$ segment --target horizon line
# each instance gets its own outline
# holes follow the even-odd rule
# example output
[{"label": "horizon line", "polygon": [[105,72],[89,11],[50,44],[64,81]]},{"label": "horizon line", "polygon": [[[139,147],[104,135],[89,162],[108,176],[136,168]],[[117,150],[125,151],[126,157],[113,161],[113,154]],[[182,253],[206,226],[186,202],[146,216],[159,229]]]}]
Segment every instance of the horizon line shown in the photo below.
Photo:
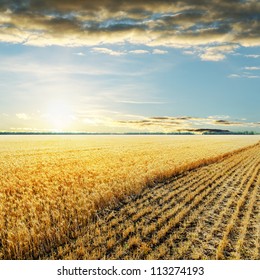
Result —
[{"label": "horizon line", "polygon": [[203,134],[226,135],[260,135],[260,132],[252,131],[235,131],[212,129],[197,129],[199,130],[186,131],[164,132],[49,132],[42,132],[16,131],[18,132],[10,131],[0,131],[0,135],[186,135],[184,134],[193,135]]}]

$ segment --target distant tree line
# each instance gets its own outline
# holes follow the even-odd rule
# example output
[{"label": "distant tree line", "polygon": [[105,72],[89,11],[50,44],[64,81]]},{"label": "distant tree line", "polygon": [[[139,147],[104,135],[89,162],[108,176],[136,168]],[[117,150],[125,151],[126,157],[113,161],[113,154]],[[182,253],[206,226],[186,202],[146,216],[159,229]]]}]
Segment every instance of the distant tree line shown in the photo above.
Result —
[{"label": "distant tree line", "polygon": [[8,132],[6,131],[0,132],[0,135],[195,135],[199,134],[206,135],[259,135],[260,133],[255,132],[253,131],[249,131],[233,132],[228,130],[210,129],[193,129],[195,130],[188,131],[166,132],[137,132],[115,133],[103,133],[81,132]]}]

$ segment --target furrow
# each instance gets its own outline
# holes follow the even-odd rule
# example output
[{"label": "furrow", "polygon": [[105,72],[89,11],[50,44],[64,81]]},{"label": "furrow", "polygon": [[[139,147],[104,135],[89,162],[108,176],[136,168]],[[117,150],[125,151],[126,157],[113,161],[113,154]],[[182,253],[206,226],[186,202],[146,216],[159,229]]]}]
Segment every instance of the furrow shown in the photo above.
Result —
[{"label": "furrow", "polygon": [[244,238],[242,247],[240,251],[240,259],[252,259],[259,260],[260,258],[260,208],[259,210],[260,202],[260,177],[258,177],[256,188],[257,190],[254,204],[252,208],[252,211],[249,218],[250,221],[247,227],[246,232]]},{"label": "furrow", "polygon": [[240,182],[239,187],[233,185],[232,190],[231,196],[227,200],[223,200],[217,209],[212,213],[211,218],[212,225],[210,230],[206,233],[205,239],[202,245],[198,250],[197,254],[197,258],[202,259],[206,258],[207,259],[215,259],[216,249],[223,235],[223,232],[228,219],[232,214],[232,206],[233,208],[237,199],[241,194],[243,190],[244,184],[249,180],[250,176],[254,169],[255,165],[254,161],[249,164],[250,167],[247,173],[244,168],[243,176],[247,176]]},{"label": "furrow", "polygon": [[[217,187],[212,193],[212,198],[211,196],[207,196],[207,200],[202,204],[196,209],[190,213],[190,215],[186,221],[184,219],[183,224],[186,226],[182,226],[180,230],[179,228],[175,230],[172,235],[168,238],[170,244],[171,243],[172,243],[172,247],[174,247],[174,252],[172,248],[171,258],[181,258],[185,257],[180,254],[181,251],[184,256],[185,254],[185,250],[184,246],[188,250],[191,244],[191,239],[186,236],[186,235],[191,231],[187,230],[187,226],[195,221],[189,221],[190,216],[191,217],[196,217],[196,214],[203,210],[203,208],[205,212],[209,212],[209,209],[206,207],[209,202],[208,200],[214,200],[214,196],[218,196],[219,192],[224,188],[225,191],[225,188],[222,183],[226,179],[224,178],[217,186]],[[202,224],[204,215],[202,215],[202,218],[197,217],[199,224]],[[223,193],[221,197],[217,200],[220,201],[222,197],[226,197],[229,196],[224,193]],[[197,231],[196,226],[197,225],[193,225],[194,231]],[[237,172],[233,174],[235,175],[240,172],[239,171],[235,171]],[[230,182],[234,179],[232,178],[234,177],[230,178]],[[205,213],[206,218],[207,217],[207,213]]]},{"label": "furrow", "polygon": [[[247,198],[247,202],[246,209],[243,209],[244,213],[242,213],[242,217],[238,217],[238,221],[236,222],[240,225],[239,226],[236,231],[237,232],[236,237],[235,243],[232,247],[232,245],[228,246],[234,249],[231,253],[231,259],[240,259],[241,257],[241,251],[243,251],[243,249],[245,241],[245,237],[247,232],[251,232],[249,228],[250,226],[250,217],[252,214],[254,204],[255,205],[257,194],[258,189],[257,184],[254,184],[252,191],[248,197]],[[256,237],[252,234],[252,239]],[[259,185],[259,181],[258,179],[258,183]]]},{"label": "furrow", "polygon": [[[170,258],[187,259],[192,255],[192,259],[198,259],[197,250],[204,242],[206,232],[212,225],[211,219],[213,214],[217,209],[222,202],[227,200],[231,195],[234,190],[230,187],[231,183],[238,182],[239,179],[234,177],[240,173],[238,169],[234,175],[235,176],[230,177],[228,181],[224,184],[220,184],[217,189],[215,195],[212,197],[208,197],[204,204],[200,205],[197,213],[192,213],[189,221],[187,222],[189,227],[187,228],[183,228],[183,232],[178,235],[181,236],[184,241],[178,242],[178,246],[176,246],[175,251]],[[189,225],[195,223],[196,224],[191,226]]]},{"label": "furrow", "polygon": [[223,235],[224,229],[227,222],[229,218],[232,214],[232,209],[235,205],[235,201],[238,199],[242,192],[245,184],[248,182],[255,166],[254,162],[251,162],[250,166],[250,170],[244,176],[238,187],[234,186],[234,191],[228,200],[223,202],[219,207],[212,217],[212,221],[214,222],[212,228],[208,234],[205,241],[204,245],[201,247],[201,253],[207,258],[211,258],[211,259],[215,258],[215,251]]},{"label": "furrow", "polygon": [[235,225],[235,221],[237,218],[239,214],[241,208],[245,202],[245,199],[248,192],[252,185],[255,178],[259,172],[259,161],[257,165],[254,169],[254,171],[250,179],[247,183],[242,194],[238,200],[236,204],[235,210],[231,216],[225,229],[222,239],[217,248],[216,255],[216,259],[222,259],[226,258],[225,255],[225,249],[228,243],[228,240],[230,233]]},{"label": "furrow", "polygon": [[[161,240],[167,232],[177,225],[171,222],[175,219],[179,219],[178,222],[181,220],[180,217],[185,217],[185,214],[189,212],[186,210],[191,208],[190,203],[192,206],[192,201],[198,199],[198,195],[203,195],[202,192],[208,187],[203,183],[193,188],[193,199],[191,196],[187,196],[185,192],[182,198],[182,201],[178,201],[174,207],[168,204],[166,209],[162,208],[160,212],[162,217],[158,214],[156,218],[156,226],[152,227],[152,231],[148,234],[143,234],[140,236],[144,236],[143,241],[147,243],[147,240],[152,240],[152,247],[158,246],[158,242],[160,245]],[[227,170],[232,170],[234,171],[237,164],[233,162],[232,168],[229,166],[224,169],[226,171],[225,174],[228,174]],[[227,175],[222,176],[217,175],[210,181],[214,182],[215,178],[221,177],[221,181],[223,181],[229,176]],[[140,223],[135,225],[138,230],[138,228],[143,229],[146,225],[142,224],[144,223]],[[119,258],[122,258],[128,254],[128,252],[126,249],[121,257],[120,255]],[[211,187],[204,195],[209,194],[211,190]],[[151,216],[148,220],[152,220]],[[189,176],[186,177],[189,179]],[[240,159],[238,162],[240,163]],[[154,233],[156,233],[154,237]]]}]

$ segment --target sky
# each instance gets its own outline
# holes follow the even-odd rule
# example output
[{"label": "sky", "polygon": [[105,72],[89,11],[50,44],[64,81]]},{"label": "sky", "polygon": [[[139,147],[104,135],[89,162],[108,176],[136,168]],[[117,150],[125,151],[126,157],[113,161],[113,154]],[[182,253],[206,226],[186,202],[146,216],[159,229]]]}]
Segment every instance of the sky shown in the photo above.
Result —
[{"label": "sky", "polygon": [[96,132],[154,132],[199,131],[203,129],[217,129],[235,131],[260,131],[260,2],[256,0],[210,0],[186,0],[182,1],[158,0],[127,0],[64,1],[44,0],[1,0],[0,5],[0,131],[12,131],[45,132],[49,131]]}]

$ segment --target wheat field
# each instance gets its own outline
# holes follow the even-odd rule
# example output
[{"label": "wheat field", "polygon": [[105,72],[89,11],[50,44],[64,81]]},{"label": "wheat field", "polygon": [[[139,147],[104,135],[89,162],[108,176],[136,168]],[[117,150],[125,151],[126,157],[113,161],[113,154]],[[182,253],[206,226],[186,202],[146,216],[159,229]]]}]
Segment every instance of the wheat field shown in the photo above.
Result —
[{"label": "wheat field", "polygon": [[239,152],[220,162],[214,163],[187,173],[152,187],[148,188],[139,195],[132,197],[120,204],[120,206],[109,211],[104,211],[88,228],[84,234],[71,244],[57,248],[49,257],[56,259],[186,259],[260,259],[259,249],[260,235],[260,215],[259,211],[260,193],[260,145],[252,148]]},{"label": "wheat field", "polygon": [[259,259],[259,184],[260,152],[259,137],[255,136],[94,136],[19,136],[2,136],[0,142],[0,259],[230,259]]}]

